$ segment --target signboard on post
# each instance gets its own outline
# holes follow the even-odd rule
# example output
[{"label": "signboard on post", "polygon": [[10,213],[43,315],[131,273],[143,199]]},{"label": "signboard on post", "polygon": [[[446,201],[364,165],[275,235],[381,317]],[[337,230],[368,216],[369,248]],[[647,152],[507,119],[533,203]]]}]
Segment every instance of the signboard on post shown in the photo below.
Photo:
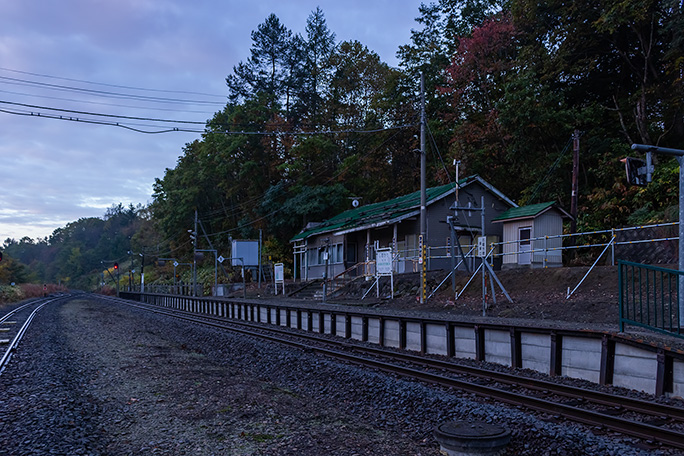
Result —
[{"label": "signboard on post", "polygon": [[393,259],[392,248],[376,249],[376,294],[379,298],[379,283],[380,277],[386,276],[390,276],[390,283],[391,295],[393,299]]},{"label": "signboard on post", "polygon": [[259,241],[253,240],[232,240],[231,262],[231,266],[236,266],[253,267],[259,265]]},{"label": "signboard on post", "polygon": [[392,275],[392,249],[383,249],[376,252],[377,272],[378,275],[383,276]]},{"label": "signboard on post", "polygon": [[278,284],[282,284],[282,293],[284,296],[285,292],[284,269],[284,263],[278,263],[274,265],[274,273],[275,293],[277,296],[278,292]]}]

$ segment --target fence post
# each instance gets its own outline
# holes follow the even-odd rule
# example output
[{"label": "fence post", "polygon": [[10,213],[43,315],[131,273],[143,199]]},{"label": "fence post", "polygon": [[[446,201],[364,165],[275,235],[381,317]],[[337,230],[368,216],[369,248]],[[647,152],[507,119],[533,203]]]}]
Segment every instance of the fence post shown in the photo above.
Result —
[{"label": "fence post", "polygon": [[[611,250],[611,266],[615,265],[615,243],[613,243]],[[614,238],[615,238],[615,229],[613,228],[611,228],[611,237]]]},{"label": "fence post", "polygon": [[547,268],[548,254],[548,236],[545,236],[544,241],[544,268]]}]

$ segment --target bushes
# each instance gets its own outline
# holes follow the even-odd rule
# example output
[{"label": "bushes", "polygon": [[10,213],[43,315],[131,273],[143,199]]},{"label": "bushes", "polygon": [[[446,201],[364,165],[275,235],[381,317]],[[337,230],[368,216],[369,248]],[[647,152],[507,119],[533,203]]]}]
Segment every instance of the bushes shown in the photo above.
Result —
[{"label": "bushes", "polygon": [[0,286],[0,304],[16,302],[26,298],[23,293],[22,287],[18,286]]},{"label": "bushes", "polygon": [[15,286],[0,286],[0,304],[6,304],[20,301],[25,299],[37,297],[42,297],[44,293],[49,294],[60,292],[66,292],[69,290],[65,287],[54,284],[47,284],[44,291],[44,285],[32,284],[22,284]]}]

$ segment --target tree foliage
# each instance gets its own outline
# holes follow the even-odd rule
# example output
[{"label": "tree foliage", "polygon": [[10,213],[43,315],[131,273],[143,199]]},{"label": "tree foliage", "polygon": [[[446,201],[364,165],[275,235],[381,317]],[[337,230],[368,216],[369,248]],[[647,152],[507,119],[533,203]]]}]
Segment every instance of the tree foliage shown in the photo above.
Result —
[{"label": "tree foliage", "polygon": [[[144,209],[114,207],[101,219],[82,219],[55,231],[49,239],[4,242],[10,257],[28,266],[31,277],[72,279],[98,268],[97,262],[133,248],[172,252],[175,257],[187,257],[193,249],[188,235],[198,214],[201,247],[228,251],[231,237],[265,239],[266,254],[286,263],[292,257],[288,240],[309,222],[321,221],[346,208],[350,197],[361,197],[366,204],[415,191],[419,186],[419,75],[425,76],[429,152],[428,185],[448,182],[453,175],[452,160],[460,160],[462,173],[479,174],[521,204],[553,200],[569,208],[572,159],[570,139],[575,129],[580,131],[579,229],[592,229],[671,218],[677,195],[677,163],[658,156],[653,184],[641,190],[626,186],[621,158],[629,154],[632,142],[681,148],[684,143],[684,6],[678,0],[578,0],[570,3],[553,0],[438,0],[420,6],[410,42],[398,47],[399,68],[392,68],[360,41],[338,41],[319,7],[310,13],[303,34],[294,33],[272,13],[253,32],[249,59],[236,65],[226,79],[228,103],[207,122],[203,136],[185,146],[175,166],[155,181],[152,206]],[[20,267],[11,274],[22,276]]]}]

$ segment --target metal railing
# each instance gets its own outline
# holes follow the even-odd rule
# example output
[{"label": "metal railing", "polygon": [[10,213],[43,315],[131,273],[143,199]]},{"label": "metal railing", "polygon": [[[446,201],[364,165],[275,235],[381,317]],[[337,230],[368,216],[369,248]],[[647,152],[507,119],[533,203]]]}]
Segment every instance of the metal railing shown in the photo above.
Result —
[{"label": "metal railing", "polygon": [[[675,242],[679,240],[678,236],[664,236],[656,237],[646,234],[642,234],[642,238],[627,240],[620,240],[617,234],[627,232],[638,232],[642,230],[657,228],[678,227],[678,222],[661,223],[576,233],[534,237],[526,240],[515,240],[488,244],[488,250],[495,249],[491,256],[495,258],[501,258],[509,256],[516,256],[522,253],[533,255],[538,253],[543,259],[539,260],[542,267],[546,267],[551,255],[557,255],[565,251],[579,251],[594,248],[599,252],[603,249],[610,247],[610,264],[616,264],[616,247],[641,244],[671,241]],[[427,246],[428,258],[428,266],[431,260],[451,258],[450,246],[444,245],[439,246]],[[401,261],[417,261],[419,257],[418,249],[405,249],[399,252]],[[466,258],[477,258],[476,245],[462,245]],[[527,242],[533,247],[527,250],[522,250],[520,246],[522,242]]]},{"label": "metal railing", "polygon": [[622,333],[626,324],[644,327],[659,332],[684,338],[681,321],[680,300],[679,284],[684,275],[684,271],[618,260],[619,291],[619,328]]}]

